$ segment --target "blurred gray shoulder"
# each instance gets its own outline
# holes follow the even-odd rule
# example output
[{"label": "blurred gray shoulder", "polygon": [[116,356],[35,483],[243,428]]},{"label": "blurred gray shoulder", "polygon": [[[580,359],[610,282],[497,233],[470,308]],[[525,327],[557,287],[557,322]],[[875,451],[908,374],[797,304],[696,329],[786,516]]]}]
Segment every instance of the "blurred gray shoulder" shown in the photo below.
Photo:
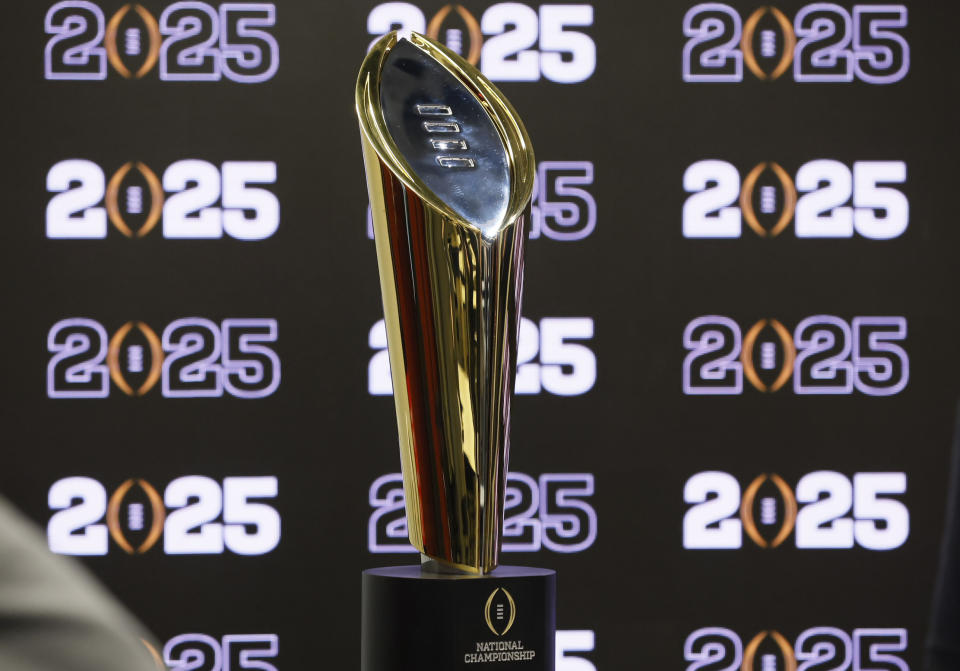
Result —
[{"label": "blurred gray shoulder", "polygon": [[50,553],[41,533],[0,496],[0,669],[6,671],[158,671],[157,666],[143,641],[150,636],[117,601],[107,593],[78,562]]}]

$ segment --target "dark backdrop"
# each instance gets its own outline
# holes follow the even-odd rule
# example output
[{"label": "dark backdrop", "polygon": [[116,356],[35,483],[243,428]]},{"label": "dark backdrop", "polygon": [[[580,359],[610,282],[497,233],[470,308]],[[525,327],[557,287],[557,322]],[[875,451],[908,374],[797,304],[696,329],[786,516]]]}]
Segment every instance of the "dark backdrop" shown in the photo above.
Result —
[{"label": "dark backdrop", "polygon": [[86,2],[18,2],[4,7],[5,120],[3,249],[5,381],[2,396],[5,454],[0,490],[46,530],[53,549],[76,555],[155,632],[173,669],[189,647],[203,652],[206,669],[242,668],[238,651],[255,647],[276,668],[355,667],[359,642],[359,572],[364,567],[406,562],[397,479],[376,480],[399,470],[394,412],[375,324],[382,315],[353,100],[354,78],[367,44],[390,23],[429,29],[466,55],[483,41],[483,65],[522,114],[541,164],[538,224],[527,247],[523,387],[514,400],[511,470],[517,473],[508,523],[508,563],[549,566],[559,571],[560,671],[667,668],[775,668],[821,656],[825,668],[900,669],[920,666],[943,518],[957,363],[954,80],[956,8],[780,2],[774,12],[746,3],[617,3],[504,6],[346,2],[172,3]]}]

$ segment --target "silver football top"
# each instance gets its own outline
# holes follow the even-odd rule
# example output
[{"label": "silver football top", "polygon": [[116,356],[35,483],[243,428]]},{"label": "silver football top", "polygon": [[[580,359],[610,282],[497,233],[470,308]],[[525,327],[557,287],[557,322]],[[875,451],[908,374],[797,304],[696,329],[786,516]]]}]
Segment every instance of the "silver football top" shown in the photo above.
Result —
[{"label": "silver football top", "polygon": [[482,229],[499,225],[506,213],[510,188],[508,164],[505,147],[491,119],[476,97],[452,74],[406,39],[401,39],[388,55],[381,72],[380,99],[385,122],[398,149],[416,174],[434,194],[470,223]]}]

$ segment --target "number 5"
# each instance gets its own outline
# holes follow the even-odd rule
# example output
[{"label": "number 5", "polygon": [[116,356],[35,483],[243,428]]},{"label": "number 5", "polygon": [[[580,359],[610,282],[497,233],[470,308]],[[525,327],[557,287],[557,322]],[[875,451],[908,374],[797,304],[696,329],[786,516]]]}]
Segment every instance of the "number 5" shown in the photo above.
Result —
[{"label": "number 5", "polygon": [[595,650],[595,633],[591,630],[561,630],[556,632],[556,650],[555,665],[556,671],[596,671],[595,665],[587,659],[576,657],[566,657],[567,652],[589,652]]},{"label": "number 5", "polygon": [[[857,542],[860,546],[873,550],[889,550],[902,546],[909,534],[909,512],[901,501],[878,498],[879,494],[902,494],[906,492],[907,483],[905,473],[899,473],[858,473],[854,475],[853,481],[854,501],[853,505],[854,519],[854,534]],[[884,525],[881,529],[876,521],[883,521]]]},{"label": "number 5", "polygon": [[[589,36],[579,32],[563,30],[565,26],[589,26],[593,24],[593,7],[589,5],[543,5],[540,9],[540,29],[539,44],[541,51],[541,73],[547,79],[560,83],[573,83],[585,81],[593,74],[596,66],[596,47],[594,42]],[[564,61],[562,53],[571,54],[570,60]]]},{"label": "number 5", "polygon": [[[273,498],[277,496],[278,487],[277,478],[273,476],[264,477],[226,477],[223,483],[223,501],[224,543],[232,552],[242,555],[256,555],[268,553],[278,545],[281,535],[280,517],[276,510],[270,506],[262,503],[250,503],[249,498]],[[246,526],[255,527],[254,533],[247,533]]]},{"label": "number 5", "polygon": [[[853,216],[854,227],[860,235],[867,238],[884,240],[898,237],[906,230],[909,220],[909,202],[903,193],[893,188],[877,186],[880,182],[895,183],[904,183],[906,179],[906,164],[902,161],[860,161],[853,164],[853,203],[855,208]],[[886,213],[880,218],[875,213],[878,208]]]},{"label": "number 5", "polygon": [[[281,378],[281,362],[274,350],[259,343],[273,343],[277,341],[278,333],[277,321],[273,319],[224,319],[222,325],[223,352],[221,362],[224,374],[223,385],[230,393],[239,398],[262,398],[270,395],[278,388]],[[239,357],[233,353],[234,341],[231,334],[233,330],[240,331],[236,344],[236,353],[247,356]]]},{"label": "number 5", "polygon": [[[582,394],[588,391],[594,386],[596,379],[596,355],[584,345],[566,343],[566,339],[589,339],[593,337],[594,331],[593,319],[587,318],[543,318],[540,325],[540,356],[542,385],[548,391],[557,395],[570,396]],[[572,368],[568,374],[563,371],[564,366]]]},{"label": "number 5", "polygon": [[[272,236],[277,230],[279,223],[279,203],[276,195],[264,189],[248,187],[248,183],[272,184],[276,182],[276,163],[269,161],[260,162],[246,161],[229,161],[222,164],[222,189],[221,200],[223,208],[222,221],[223,229],[231,236],[240,240],[261,240]],[[255,215],[251,218],[245,217],[244,210],[253,210]]]},{"label": "number 5", "polygon": [[[597,516],[593,507],[581,499],[593,496],[595,489],[593,475],[588,473],[578,474],[548,474],[541,474],[539,496],[541,508],[542,536],[543,546],[556,552],[567,553],[579,552],[588,548],[594,543],[597,533]],[[551,488],[551,483],[570,483],[555,488]],[[566,539],[579,540],[582,535],[582,540],[567,543]]]}]

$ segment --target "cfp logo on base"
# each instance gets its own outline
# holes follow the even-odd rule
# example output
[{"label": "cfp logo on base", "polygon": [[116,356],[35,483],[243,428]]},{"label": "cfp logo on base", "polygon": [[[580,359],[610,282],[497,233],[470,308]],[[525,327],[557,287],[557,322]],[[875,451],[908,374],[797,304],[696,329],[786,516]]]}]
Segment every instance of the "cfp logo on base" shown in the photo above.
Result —
[{"label": "cfp logo on base", "polygon": [[373,7],[367,18],[367,32],[374,36],[371,45],[388,32],[395,29],[419,32],[441,42],[476,66],[492,81],[537,81],[541,78],[558,83],[569,84],[582,82],[590,78],[596,69],[596,46],[592,37],[577,29],[593,26],[594,8],[587,4],[564,5],[546,4],[536,8],[521,3],[509,2],[493,4],[482,13],[480,20],[462,5],[447,4],[427,21],[424,12],[415,5],[405,2],[386,2]]},{"label": "cfp logo on base", "polygon": [[683,50],[683,80],[687,82],[742,82],[744,66],[760,81],[778,80],[791,70],[795,82],[851,82],[856,79],[869,84],[891,84],[903,79],[910,69],[910,48],[902,34],[907,25],[907,7],[899,4],[854,5],[851,11],[834,3],[820,2],[809,4],[798,10],[792,23],[780,9],[770,6],[758,7],[744,21],[738,11],[726,4],[708,1],[689,9],[683,19],[683,34],[688,38]]},{"label": "cfp logo on base", "polygon": [[492,633],[497,636],[503,636],[512,628],[517,612],[515,601],[507,589],[498,587],[493,590],[487,599],[484,610],[485,622]]},{"label": "cfp logo on base", "polygon": [[[463,662],[467,664],[476,663],[514,662],[531,661],[538,655],[536,650],[527,648],[521,639],[509,640],[476,641],[473,648],[464,654]],[[509,591],[499,586],[491,592],[484,605],[484,620],[489,630],[497,637],[503,637],[512,627],[518,611],[515,602]]]},{"label": "cfp logo on base", "polygon": [[[597,514],[588,500],[594,495],[594,475],[586,473],[547,473],[540,475],[539,481],[523,473],[511,472],[508,477],[505,495],[502,552],[537,552],[544,548],[559,553],[575,553],[585,551],[594,544],[597,534]],[[369,490],[369,503],[373,510],[368,523],[368,551],[372,553],[413,553],[417,551],[409,544],[405,508],[405,499],[401,474],[393,473],[376,478]]]},{"label": "cfp logo on base", "polygon": [[683,334],[683,346],[689,351],[683,361],[682,380],[683,393],[689,395],[734,395],[743,393],[744,377],[760,392],[769,393],[782,389],[792,376],[794,393],[811,395],[860,393],[873,396],[895,395],[905,388],[909,379],[909,357],[901,345],[907,335],[907,323],[905,317],[854,317],[849,324],[835,315],[817,315],[800,320],[792,335],[782,323],[774,318],[756,321],[743,336],[739,325],[727,316],[710,315],[696,318],[687,325]]},{"label": "cfp logo on base", "polygon": [[[569,341],[593,339],[594,323],[590,317],[575,318],[542,318],[538,324],[526,318],[521,318],[517,354],[518,365],[515,383],[515,394],[537,394],[544,392],[561,396],[575,396],[585,394],[595,386],[597,373],[596,354],[585,345],[573,343]],[[376,350],[368,365],[368,390],[371,395],[389,395],[393,394],[385,322],[381,319],[369,330],[368,341],[370,348]]]},{"label": "cfp logo on base", "polygon": [[821,668],[836,671],[874,671],[878,669],[909,671],[909,667],[901,655],[907,651],[907,630],[902,628],[857,628],[850,634],[838,627],[821,627],[809,628],[800,634],[793,645],[776,629],[760,631],[744,645],[744,640],[732,630],[721,627],[705,627],[692,632],[686,639],[684,645],[684,660],[690,662],[685,671],[709,668],[713,671],[802,671],[806,669]]},{"label": "cfp logo on base", "polygon": [[129,479],[120,484],[108,498],[106,488],[95,479],[78,476],[61,479],[52,485],[48,494],[48,505],[54,512],[47,526],[47,538],[51,551],[62,554],[85,556],[102,556],[108,553],[108,535],[126,554],[143,555],[163,539],[163,553],[170,555],[197,554],[223,554],[225,549],[239,555],[264,555],[276,548],[280,540],[281,517],[275,508],[257,500],[276,498],[278,491],[277,477],[225,477],[222,486],[210,477],[191,475],[177,478],[167,485],[162,496],[151,483],[143,479]]},{"label": "cfp logo on base", "polygon": [[228,2],[215,6],[193,0],[172,3],[165,8],[158,18],[140,4],[125,4],[107,20],[100,6],[86,0],[64,0],[53,5],[46,14],[45,31],[49,36],[44,52],[44,74],[46,80],[103,80],[107,78],[107,64],[124,79],[142,79],[159,64],[159,79],[166,81],[217,81],[223,78],[240,83],[259,83],[271,79],[277,71],[279,60],[279,46],[269,30],[276,25],[276,9],[274,3],[252,2]]},{"label": "cfp logo on base", "polygon": [[279,639],[277,634],[225,634],[220,641],[213,637],[200,633],[186,633],[172,637],[163,647],[162,656],[151,644],[143,641],[154,660],[158,671],[189,671],[199,669],[211,671],[231,671],[231,669],[256,669],[262,671],[279,671],[275,664],[264,660],[276,660],[279,650]]},{"label": "cfp logo on base", "polygon": [[[533,191],[529,239],[548,238],[559,241],[577,241],[589,237],[596,228],[597,206],[592,193],[585,188],[594,184],[594,167],[591,161],[540,161]],[[374,239],[372,215],[368,205],[367,212],[367,238]]]},{"label": "cfp logo on base", "polygon": [[107,398],[110,393],[110,381],[127,396],[143,397],[160,381],[162,396],[169,398],[222,397],[225,393],[238,398],[252,399],[270,396],[279,387],[281,376],[280,359],[270,344],[278,342],[277,320],[258,318],[225,318],[220,326],[205,318],[187,318],[174,320],[164,329],[161,338],[146,322],[128,321],[110,337],[99,322],[85,318],[71,318],[56,322],[48,334],[47,349],[52,354],[47,367],[47,394],[49,398]]},{"label": "cfp logo on base", "polygon": [[164,238],[175,239],[217,239],[227,235],[237,240],[254,241],[272,237],[279,225],[279,203],[275,194],[257,185],[276,184],[277,164],[271,161],[225,161],[219,168],[206,161],[192,159],[176,161],[163,171],[162,181],[143,161],[127,162],[117,169],[107,181],[103,170],[92,161],[81,159],[68,159],[57,163],[49,170],[46,179],[47,191],[55,194],[46,205],[45,235],[52,239],[104,239],[108,231],[107,220],[126,238],[143,238],[159,224]]},{"label": "cfp logo on base", "polygon": [[909,224],[909,203],[902,191],[883,185],[906,183],[907,165],[901,161],[856,161],[851,169],[839,161],[821,159],[805,163],[798,170],[794,181],[777,162],[761,162],[754,166],[741,183],[740,172],[729,162],[718,160],[705,160],[694,163],[683,174],[683,187],[690,195],[683,205],[682,227],[684,238],[741,238],[743,221],[760,238],[771,238],[780,235],[793,221],[796,238],[852,238],[854,234],[874,240],[886,240],[896,238],[903,234]]},{"label": "cfp logo on base", "polygon": [[744,533],[760,548],[777,548],[793,533],[797,549],[848,549],[857,546],[870,550],[886,551],[901,547],[909,537],[910,517],[907,507],[894,497],[906,493],[907,479],[903,472],[878,473],[870,472],[855,473],[851,479],[835,471],[818,471],[803,475],[793,490],[778,474],[762,474],[753,479],[742,493],[740,484],[735,477],[725,472],[704,471],[690,477],[684,487],[683,496],[685,503],[692,504],[683,517],[683,548],[688,549],[741,549]]}]

